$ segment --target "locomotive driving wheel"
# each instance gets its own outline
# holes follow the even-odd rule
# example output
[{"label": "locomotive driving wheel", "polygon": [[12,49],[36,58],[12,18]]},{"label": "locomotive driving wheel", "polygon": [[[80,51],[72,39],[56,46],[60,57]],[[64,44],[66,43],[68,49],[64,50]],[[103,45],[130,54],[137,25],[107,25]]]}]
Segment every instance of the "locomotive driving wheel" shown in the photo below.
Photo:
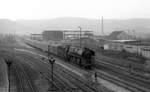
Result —
[{"label": "locomotive driving wheel", "polygon": [[73,57],[73,64],[76,64],[76,57]]},{"label": "locomotive driving wheel", "polygon": [[79,66],[81,62],[79,61],[81,61],[80,58],[77,58],[76,61]]},{"label": "locomotive driving wheel", "polygon": [[75,60],[75,59],[72,55],[70,58],[70,62],[74,64]]}]

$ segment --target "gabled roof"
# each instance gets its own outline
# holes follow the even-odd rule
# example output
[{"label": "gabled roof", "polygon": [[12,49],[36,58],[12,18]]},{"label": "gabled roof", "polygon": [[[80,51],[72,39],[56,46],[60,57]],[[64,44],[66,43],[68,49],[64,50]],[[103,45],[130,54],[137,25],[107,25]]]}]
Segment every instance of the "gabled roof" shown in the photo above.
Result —
[{"label": "gabled roof", "polygon": [[117,36],[125,31],[115,31],[113,32],[109,35],[109,39],[117,39]]}]

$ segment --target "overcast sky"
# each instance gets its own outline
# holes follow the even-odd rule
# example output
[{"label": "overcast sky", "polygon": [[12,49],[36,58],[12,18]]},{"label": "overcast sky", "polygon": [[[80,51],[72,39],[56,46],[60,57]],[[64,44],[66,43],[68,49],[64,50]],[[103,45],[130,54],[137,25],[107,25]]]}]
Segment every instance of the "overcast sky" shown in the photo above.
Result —
[{"label": "overcast sky", "polygon": [[109,19],[115,18],[116,19],[138,18],[150,18],[150,0],[0,0],[0,18],[4,18],[16,20],[17,19],[49,19],[59,17],[78,17],[91,18],[98,19],[104,16],[104,18]]}]

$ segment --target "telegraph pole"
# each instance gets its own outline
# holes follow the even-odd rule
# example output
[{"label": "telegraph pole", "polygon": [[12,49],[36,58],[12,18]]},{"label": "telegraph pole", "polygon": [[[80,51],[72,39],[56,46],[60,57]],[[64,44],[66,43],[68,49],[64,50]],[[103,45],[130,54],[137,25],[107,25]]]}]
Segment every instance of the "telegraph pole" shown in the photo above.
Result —
[{"label": "telegraph pole", "polygon": [[136,41],[136,37],[135,30],[131,30],[133,31],[134,38]]},{"label": "telegraph pole", "polygon": [[139,50],[138,49],[139,49],[138,45],[139,47],[138,42],[136,35],[135,30],[133,30],[134,37],[137,42],[136,41],[137,45],[137,54],[139,55]]},{"label": "telegraph pole", "polygon": [[13,62],[8,61],[7,63],[8,69],[8,75],[9,87],[8,92],[10,92],[10,67],[12,63]]},{"label": "telegraph pole", "polygon": [[81,47],[81,33],[82,35],[81,31],[82,29],[79,25],[78,27],[80,30],[80,49]]},{"label": "telegraph pole", "polygon": [[53,74],[54,76],[53,72],[53,68],[55,61],[55,59],[54,58],[50,56],[50,49],[49,51],[50,45],[48,45],[48,60],[51,65],[51,81],[52,85],[50,90],[48,91],[55,91],[54,89],[54,85],[53,81],[54,83],[54,79]]},{"label": "telegraph pole", "polygon": [[128,41],[129,39],[129,34],[130,30],[128,29],[127,33],[128,31]]},{"label": "telegraph pole", "polygon": [[54,91],[54,85],[53,80],[54,82],[53,73],[53,66],[55,62],[55,59],[51,57],[49,60],[49,61],[51,65],[51,69],[52,75],[51,73],[52,83],[52,91]]}]

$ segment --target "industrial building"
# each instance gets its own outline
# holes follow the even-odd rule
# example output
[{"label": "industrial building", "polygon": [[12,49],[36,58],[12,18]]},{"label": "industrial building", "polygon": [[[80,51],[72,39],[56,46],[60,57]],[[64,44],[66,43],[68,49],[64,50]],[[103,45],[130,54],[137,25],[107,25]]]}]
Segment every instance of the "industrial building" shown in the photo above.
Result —
[{"label": "industrial building", "polygon": [[51,40],[54,41],[69,40],[75,39],[86,38],[92,38],[93,40],[94,34],[93,36],[93,31],[85,30],[80,31],[78,30],[45,30],[41,33],[43,34],[31,34],[31,39],[36,40],[43,40],[47,41]]},{"label": "industrial building", "polygon": [[93,38],[93,31],[85,30],[80,31],[78,30],[65,30],[63,31],[64,35],[64,39],[67,40],[77,39],[84,38]]},{"label": "industrial building", "polygon": [[42,34],[31,34],[30,37],[32,40],[43,40],[43,38]]},{"label": "industrial building", "polygon": [[46,30],[42,32],[43,40],[50,41],[48,40],[58,41],[63,40],[63,31],[53,30]]},{"label": "industrial building", "polygon": [[135,40],[113,40],[109,42],[104,44],[104,49],[106,50],[119,51],[123,51],[124,50],[130,53],[135,53],[139,55],[141,55],[149,59],[150,59],[150,44],[148,43]]}]

